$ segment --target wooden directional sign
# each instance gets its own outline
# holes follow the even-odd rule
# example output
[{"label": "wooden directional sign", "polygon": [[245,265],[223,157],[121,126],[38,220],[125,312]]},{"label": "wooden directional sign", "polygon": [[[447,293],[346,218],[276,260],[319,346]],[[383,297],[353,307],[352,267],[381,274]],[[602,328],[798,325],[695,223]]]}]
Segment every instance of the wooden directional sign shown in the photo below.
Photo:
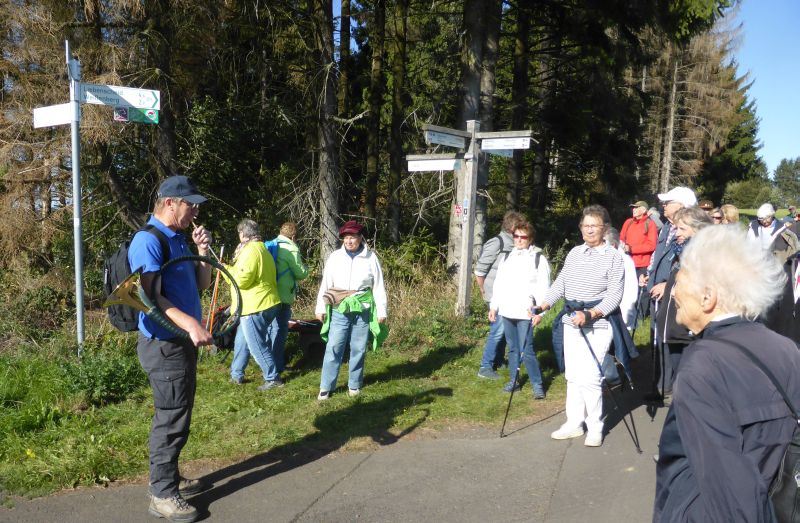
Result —
[{"label": "wooden directional sign", "polygon": [[488,150],[526,149],[530,148],[531,137],[514,137],[512,138],[497,138],[483,139],[481,143],[481,150]]},{"label": "wooden directional sign", "polygon": [[427,144],[433,143],[463,149],[466,147],[466,139],[471,138],[471,134],[465,131],[428,124],[423,124],[422,128],[425,132],[425,140]]},{"label": "wooden directional sign", "polygon": [[466,139],[463,137],[432,131],[425,131],[425,140],[426,144],[437,144],[464,149],[466,144]]},{"label": "wooden directional sign", "polygon": [[461,154],[431,154],[429,155],[409,155],[405,158],[408,160],[408,172],[454,170],[459,167],[459,163],[463,155]]},{"label": "wooden directional sign", "polygon": [[61,104],[37,108],[33,109],[33,124],[34,128],[38,128],[70,124],[72,120],[72,103]]},{"label": "wooden directional sign", "polygon": [[81,103],[86,103],[104,105],[108,105],[116,107],[131,107],[135,108],[160,110],[160,91],[108,85],[104,85],[84,83],[78,83],[79,89],[79,99]]},{"label": "wooden directional sign", "polygon": [[432,171],[455,170],[457,159],[446,159],[444,160],[416,160],[408,162],[408,172],[425,171]]}]

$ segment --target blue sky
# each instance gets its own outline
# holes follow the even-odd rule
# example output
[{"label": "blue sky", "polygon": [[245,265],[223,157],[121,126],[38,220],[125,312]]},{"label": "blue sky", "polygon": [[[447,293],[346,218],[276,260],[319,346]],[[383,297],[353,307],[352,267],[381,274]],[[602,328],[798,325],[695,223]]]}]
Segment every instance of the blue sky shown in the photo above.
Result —
[{"label": "blue sky", "polygon": [[800,66],[798,62],[800,47],[800,31],[796,28],[800,17],[800,0],[742,0],[736,20],[743,24],[742,42],[736,54],[740,75],[748,71],[753,84],[749,92],[750,99],[756,101],[756,114],[760,119],[759,136],[762,146],[760,153],[772,174],[781,160],[800,157],[800,94]]}]

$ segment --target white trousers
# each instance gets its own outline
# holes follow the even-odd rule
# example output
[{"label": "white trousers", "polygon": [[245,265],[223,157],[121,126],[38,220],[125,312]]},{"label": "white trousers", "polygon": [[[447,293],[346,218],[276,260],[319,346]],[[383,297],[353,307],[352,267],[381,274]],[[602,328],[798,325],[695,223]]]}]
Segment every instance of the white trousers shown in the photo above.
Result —
[{"label": "white trousers", "polygon": [[584,328],[583,331],[591,346],[597,359],[593,357],[586,342],[578,328],[564,324],[564,347],[565,377],[567,381],[567,393],[566,404],[567,426],[576,428],[585,422],[588,434],[601,435],[603,430],[601,375],[596,362],[601,361],[610,346],[613,337],[612,328]]}]

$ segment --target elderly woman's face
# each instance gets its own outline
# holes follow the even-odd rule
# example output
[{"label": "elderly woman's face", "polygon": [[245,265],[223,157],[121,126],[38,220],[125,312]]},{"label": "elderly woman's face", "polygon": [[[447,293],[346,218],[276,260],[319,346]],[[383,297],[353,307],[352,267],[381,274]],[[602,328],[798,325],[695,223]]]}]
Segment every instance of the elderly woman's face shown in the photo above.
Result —
[{"label": "elderly woman's face", "polygon": [[691,281],[691,275],[684,269],[680,269],[676,276],[676,281],[672,291],[676,306],[676,321],[690,330],[694,333],[699,333],[704,329],[710,318],[706,314],[701,306],[702,300],[702,291],[695,288]]},{"label": "elderly woman's face", "polygon": [[527,249],[530,245],[531,241],[525,229],[516,229],[513,233],[514,246],[518,249]]},{"label": "elderly woman's face", "polygon": [[689,226],[681,220],[678,220],[676,224],[676,237],[679,244],[683,244],[689,238],[694,235],[695,231]]},{"label": "elderly woman's face", "polygon": [[347,251],[353,251],[357,250],[360,246],[361,242],[361,236],[353,234],[345,234],[343,237],[343,243]]},{"label": "elderly woman's face", "polygon": [[605,229],[603,221],[600,217],[592,215],[588,215],[583,217],[580,227],[584,242],[590,247],[595,247],[604,243],[604,237]]}]

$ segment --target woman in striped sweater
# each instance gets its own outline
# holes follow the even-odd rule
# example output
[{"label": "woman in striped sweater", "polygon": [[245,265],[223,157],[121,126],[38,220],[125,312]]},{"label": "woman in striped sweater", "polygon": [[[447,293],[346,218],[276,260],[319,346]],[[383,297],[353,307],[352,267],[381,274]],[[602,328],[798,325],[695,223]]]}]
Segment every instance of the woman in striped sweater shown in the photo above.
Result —
[{"label": "woman in striped sweater", "polygon": [[[586,436],[584,444],[591,447],[602,446],[603,436],[601,375],[599,365],[609,348],[613,338],[612,324],[605,317],[618,311],[623,292],[624,263],[620,253],[603,240],[610,221],[607,210],[599,205],[590,205],[583,210],[580,228],[584,242],[570,251],[560,273],[546,295],[541,307],[543,311],[549,309],[552,304],[564,297],[567,314],[563,316],[565,375],[567,381],[566,422],[550,436],[554,439],[568,439],[582,436],[586,425]],[[533,317],[534,327],[542,320],[540,314]]]}]

